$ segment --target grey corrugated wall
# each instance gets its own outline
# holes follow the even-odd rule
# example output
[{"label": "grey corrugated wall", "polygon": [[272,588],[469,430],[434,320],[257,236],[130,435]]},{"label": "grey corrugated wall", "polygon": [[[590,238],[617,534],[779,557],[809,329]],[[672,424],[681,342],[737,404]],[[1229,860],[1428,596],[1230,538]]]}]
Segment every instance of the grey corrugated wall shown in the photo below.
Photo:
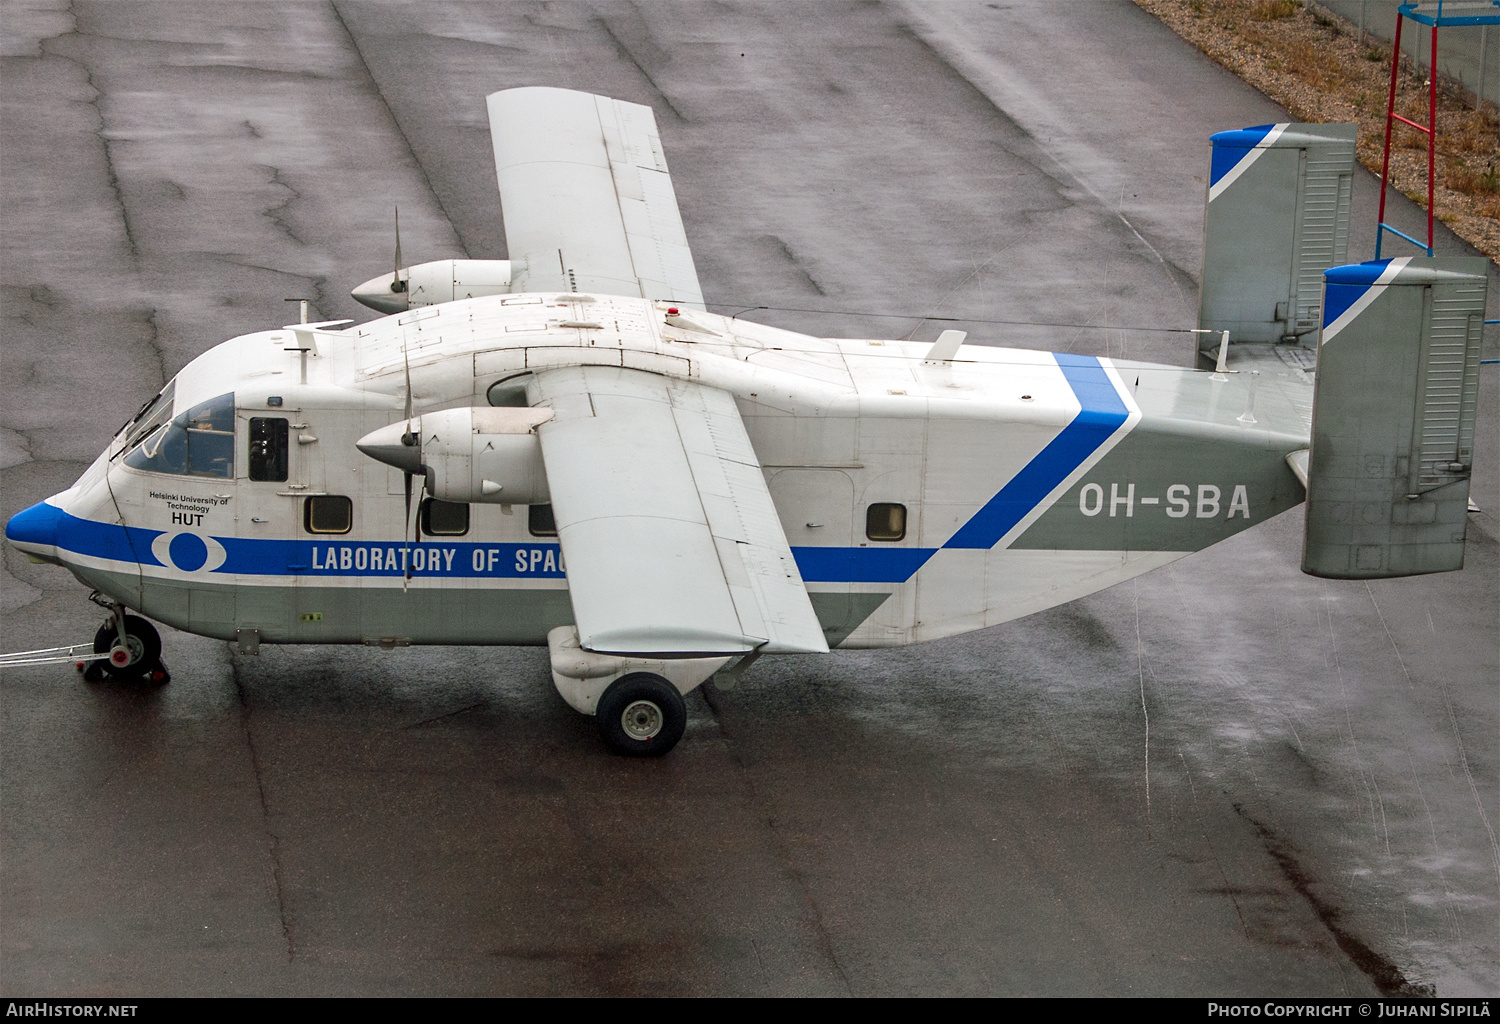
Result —
[{"label": "grey corrugated wall", "polygon": [[[1439,30],[1438,66],[1441,72],[1462,81],[1471,92],[1477,92],[1482,80],[1482,96],[1500,106],[1500,26],[1475,27],[1451,26]],[[1366,31],[1388,43],[1393,36],[1399,0],[1320,0],[1312,6],[1327,9],[1358,26],[1363,12]],[[1403,28],[1403,51],[1426,65],[1429,51],[1427,26],[1408,21]],[[1500,16],[1500,8],[1489,8],[1494,13]]]}]

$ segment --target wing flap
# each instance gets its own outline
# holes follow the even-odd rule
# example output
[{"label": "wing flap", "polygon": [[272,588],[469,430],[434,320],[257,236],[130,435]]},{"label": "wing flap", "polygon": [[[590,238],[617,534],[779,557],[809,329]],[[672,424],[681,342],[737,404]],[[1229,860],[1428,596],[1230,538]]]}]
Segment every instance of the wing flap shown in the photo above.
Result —
[{"label": "wing flap", "polygon": [[723,391],[639,371],[606,367],[574,367],[543,371],[528,386],[531,403],[551,405],[557,415],[538,431],[582,646],[603,653],[727,654],[754,650],[820,652],[828,650],[733,398]]},{"label": "wing flap", "polygon": [[570,90],[535,87],[494,92],[487,99],[514,291],[593,291],[675,301],[702,310],[702,295],[651,107]]}]

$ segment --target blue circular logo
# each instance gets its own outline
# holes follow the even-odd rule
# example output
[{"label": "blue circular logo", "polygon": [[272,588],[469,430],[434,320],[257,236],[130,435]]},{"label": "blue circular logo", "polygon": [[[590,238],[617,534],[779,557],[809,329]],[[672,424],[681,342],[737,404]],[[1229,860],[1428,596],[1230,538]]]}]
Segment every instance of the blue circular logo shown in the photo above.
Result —
[{"label": "blue circular logo", "polygon": [[208,549],[201,537],[188,533],[180,533],[171,540],[169,550],[170,559],[179,569],[189,572],[196,571],[204,565],[208,558]]}]

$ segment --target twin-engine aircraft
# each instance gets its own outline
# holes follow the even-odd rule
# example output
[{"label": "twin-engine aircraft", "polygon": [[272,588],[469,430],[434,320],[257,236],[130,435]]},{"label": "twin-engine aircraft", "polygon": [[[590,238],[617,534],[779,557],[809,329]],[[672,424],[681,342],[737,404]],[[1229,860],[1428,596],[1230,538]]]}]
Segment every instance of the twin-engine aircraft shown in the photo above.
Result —
[{"label": "twin-engine aircraft", "polygon": [[548,645],[555,688],[622,755],[663,755],[683,735],[686,694],[717,672],[727,683],[758,655],[906,645],[990,626],[1096,592],[1215,543],[1307,500],[1304,572],[1364,579],[1461,568],[1486,279],[1483,259],[1399,259],[1345,266],[1354,126],[1270,125],[1213,137],[1198,368],[962,344],[963,334],[946,330],[936,343],[816,338],[706,312],[651,109],[565,89],[520,88],[487,97],[510,260],[425,262],[363,284],[353,295],[386,315],[367,324],[302,323],[228,340],[194,359],[129,421],[76,484],[9,519],[6,540],[35,559],[67,567],[111,612],[92,645],[12,656],[9,663],[88,659],[92,677],[164,680],[158,633],[143,616],[256,653],[259,643]]}]

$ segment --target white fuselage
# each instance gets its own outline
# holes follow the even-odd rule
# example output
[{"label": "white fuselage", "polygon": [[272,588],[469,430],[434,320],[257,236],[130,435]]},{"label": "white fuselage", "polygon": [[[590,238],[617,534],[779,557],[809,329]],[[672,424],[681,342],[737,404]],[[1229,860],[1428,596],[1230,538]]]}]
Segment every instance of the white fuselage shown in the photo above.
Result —
[{"label": "white fuselage", "polygon": [[[548,630],[570,620],[565,566],[555,537],[539,535],[525,505],[475,502],[464,534],[410,538],[403,473],[357,451],[358,439],[403,417],[408,375],[414,412],[523,401],[525,374],[562,365],[616,366],[683,378],[733,394],[830,646],[871,647],[913,643],[995,624],[1095,592],[1223,538],[1301,501],[1302,491],[1283,459],[1306,444],[1309,387],[1298,369],[1263,383],[1247,422],[1247,383],[1180,368],[969,345],[952,361],[924,362],[925,343],[822,339],[704,313],[669,314],[665,302],[551,293],[480,298],[423,308],[315,337],[315,351],[303,356],[290,329],[229,340],[195,359],[175,377],[174,414],[233,393],[233,476],[156,472],[127,465],[127,428],[74,487],[50,499],[53,533],[8,529],[13,544],[67,567],[86,583],[172,626],[227,639],[251,629],[265,642],[544,643]],[[285,481],[249,479],[251,419],[286,418],[290,440]],[[305,502],[316,496],[348,496],[354,510],[347,534],[310,534]],[[904,506],[904,532],[899,539],[873,539],[867,510],[886,503]]]}]

